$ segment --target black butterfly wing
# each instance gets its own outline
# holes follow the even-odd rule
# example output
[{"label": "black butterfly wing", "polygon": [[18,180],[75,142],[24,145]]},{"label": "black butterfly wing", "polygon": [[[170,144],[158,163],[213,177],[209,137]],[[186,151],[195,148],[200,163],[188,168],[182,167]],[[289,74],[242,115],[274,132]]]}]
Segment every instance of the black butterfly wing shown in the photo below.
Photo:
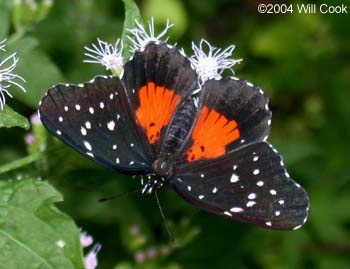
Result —
[{"label": "black butterfly wing", "polygon": [[67,84],[59,84],[49,89],[46,96],[41,100],[39,108],[39,113],[41,120],[49,131],[65,143],[71,146],[84,155],[94,160],[104,166],[113,170],[128,173],[144,173],[150,170],[151,161],[154,157],[145,137],[142,130],[137,125],[133,109],[130,105],[126,92],[119,78],[115,77],[104,77],[100,76],[89,82],[81,85]]},{"label": "black butterfly wing", "polygon": [[268,107],[268,100],[266,96],[260,88],[252,85],[251,83],[234,78],[226,78],[219,80],[209,80],[204,84],[200,98],[197,116],[189,135],[183,144],[181,149],[182,155],[179,162],[189,162],[205,158],[210,159],[218,157],[253,142],[266,140],[270,131],[271,119],[271,112]]},{"label": "black butterfly wing", "polygon": [[233,78],[226,78],[219,80],[210,80],[203,86],[196,118],[176,160],[175,176],[169,182],[177,192],[189,202],[205,210],[218,214],[273,229],[292,229],[300,227],[306,219],[308,207],[308,198],[304,190],[291,179],[283,166],[281,157],[265,141],[270,130],[271,120],[271,112],[268,107],[268,100],[262,90],[248,82]]},{"label": "black butterfly wing", "polygon": [[296,229],[302,226],[306,221],[309,205],[307,194],[301,186],[291,179],[283,165],[281,156],[266,142],[260,142],[251,144],[221,157],[211,160],[201,160],[178,167],[175,172],[176,176],[171,179],[170,183],[176,192],[186,200],[197,207],[216,214],[271,229],[283,230]]},{"label": "black butterfly wing", "polygon": [[130,103],[136,115],[137,124],[143,129],[148,141],[156,155],[160,152],[160,148],[167,137],[166,133],[175,115],[186,106],[193,100],[190,97],[192,92],[196,89],[197,81],[197,76],[190,63],[189,59],[180,53],[178,49],[170,46],[162,42],[151,42],[141,51],[135,52],[131,60],[125,63],[122,81],[125,86]]}]

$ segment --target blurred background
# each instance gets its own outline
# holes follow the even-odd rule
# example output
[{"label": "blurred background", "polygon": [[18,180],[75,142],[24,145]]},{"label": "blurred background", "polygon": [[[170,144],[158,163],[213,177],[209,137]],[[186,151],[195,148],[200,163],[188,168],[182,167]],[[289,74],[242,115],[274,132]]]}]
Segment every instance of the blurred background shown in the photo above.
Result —
[{"label": "blurred background", "polygon": [[[300,230],[289,232],[279,232],[266,230],[250,225],[224,219],[198,210],[185,202],[168,187],[164,187],[159,193],[162,206],[178,244],[173,247],[170,243],[154,198],[136,194],[103,203],[96,202],[100,198],[127,192],[140,187],[139,180],[107,171],[63,145],[47,157],[18,171],[7,173],[10,178],[18,173],[41,176],[63,193],[65,200],[57,206],[68,214],[103,246],[99,254],[99,268],[189,268],[193,269],[220,268],[265,268],[274,269],[291,268],[350,269],[350,163],[349,159],[350,141],[350,14],[299,14],[294,6],[293,14],[258,14],[257,7],[260,1],[201,0],[145,0],[137,1],[144,19],[154,17],[158,31],[164,27],[167,17],[176,25],[169,31],[170,43],[176,43],[190,53],[191,41],[198,42],[204,37],[213,45],[224,48],[235,43],[234,58],[244,58],[243,62],[234,68],[237,76],[260,86],[270,98],[270,107],[273,113],[272,130],[269,139],[284,157],[285,163],[292,177],[302,185],[310,195],[311,205],[309,221]],[[34,113],[39,99],[49,86],[58,82],[80,83],[89,80],[97,74],[109,74],[102,66],[83,63],[85,46],[96,42],[96,37],[114,43],[123,31],[124,7],[122,0],[85,1],[71,0],[52,1],[53,5],[46,18],[33,23],[20,34],[21,23],[16,22],[12,1],[0,0],[0,28],[10,23],[0,40],[9,34],[16,32],[21,42],[9,41],[9,48],[17,50],[20,58],[17,73],[26,78],[27,95],[15,92],[16,98],[7,101],[15,110],[29,117]],[[0,165],[25,156],[29,150],[24,138],[29,132],[18,128],[0,130]],[[326,3],[335,5],[336,1],[312,1],[318,5]],[[293,2],[277,1],[288,4]],[[48,136],[49,144],[53,140]]]}]

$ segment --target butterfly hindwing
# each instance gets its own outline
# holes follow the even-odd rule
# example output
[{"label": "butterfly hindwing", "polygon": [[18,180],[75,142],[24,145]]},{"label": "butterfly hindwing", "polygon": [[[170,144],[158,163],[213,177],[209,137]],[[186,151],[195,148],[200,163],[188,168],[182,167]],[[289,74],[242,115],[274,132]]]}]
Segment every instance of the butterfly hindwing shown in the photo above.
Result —
[{"label": "butterfly hindwing", "polygon": [[121,81],[116,77],[105,77],[99,76],[92,81],[81,85],[67,84],[59,84],[49,89],[46,96],[42,100],[39,107],[39,115],[44,125],[57,137],[78,151],[106,167],[116,171],[127,173],[144,173],[149,171],[152,157],[150,149],[142,131],[136,124],[134,113],[130,105]]},{"label": "butterfly hindwing", "polygon": [[181,161],[186,161],[190,162],[204,158],[211,159],[221,156],[231,151],[255,141],[261,141],[266,139],[270,130],[271,118],[271,112],[268,107],[268,99],[259,87],[254,86],[248,82],[233,78],[226,78],[219,80],[209,80],[204,84],[200,98],[197,118],[193,126],[190,134],[182,147],[183,156]]},{"label": "butterfly hindwing", "polygon": [[221,157],[211,160],[200,160],[192,163],[188,163],[176,168],[175,175],[170,182],[175,191],[192,204],[200,208],[213,213],[267,228],[283,230],[299,228],[306,220],[309,204],[307,195],[301,187],[291,179],[283,165],[282,158],[267,142],[254,143]]},{"label": "butterfly hindwing", "polygon": [[197,76],[195,72],[192,68],[189,60],[179,52],[179,50],[164,43],[160,42],[151,42],[141,51],[135,52],[131,60],[125,64],[122,81],[125,86],[131,105],[136,115],[137,124],[143,129],[147,138],[155,153],[159,153],[162,142],[165,137],[165,133],[174,115],[179,108],[183,106],[188,97],[195,89],[197,80]]}]

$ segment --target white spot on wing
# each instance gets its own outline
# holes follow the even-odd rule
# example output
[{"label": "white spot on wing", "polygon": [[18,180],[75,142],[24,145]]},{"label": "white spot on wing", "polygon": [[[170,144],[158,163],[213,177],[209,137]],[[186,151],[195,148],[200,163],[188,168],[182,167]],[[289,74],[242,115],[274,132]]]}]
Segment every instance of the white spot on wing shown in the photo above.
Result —
[{"label": "white spot on wing", "polygon": [[272,223],[270,222],[266,222],[264,223],[268,226],[272,226]]},{"label": "white spot on wing", "polygon": [[257,203],[254,201],[250,201],[246,203],[247,208],[248,207],[251,207],[255,205]]},{"label": "white spot on wing", "polygon": [[251,193],[248,195],[248,199],[255,199],[257,195],[255,193]]},{"label": "white spot on wing", "polygon": [[83,136],[87,135],[87,131],[82,125],[81,129],[81,133]]},{"label": "white spot on wing", "polygon": [[255,169],[253,172],[254,175],[258,175],[260,172],[260,170],[259,169]]},{"label": "white spot on wing", "polygon": [[88,120],[87,122],[86,120],[85,125],[87,129],[91,129],[91,124]]},{"label": "white spot on wing", "polygon": [[295,230],[296,230],[300,228],[301,227],[303,226],[301,225],[297,225],[299,226],[296,226],[292,229]]},{"label": "white spot on wing", "polygon": [[232,183],[238,182],[239,180],[239,176],[235,175],[237,174],[232,174],[230,181]]},{"label": "white spot on wing", "polygon": [[277,194],[276,190],[272,189],[270,191],[271,196],[272,195],[276,195]]},{"label": "white spot on wing", "polygon": [[113,131],[115,127],[115,123],[113,120],[107,123],[107,125],[108,129],[112,131]]},{"label": "white spot on wing", "polygon": [[78,112],[81,108],[82,107],[78,104],[77,105],[76,103],[75,108]]},{"label": "white spot on wing", "polygon": [[104,107],[104,103],[102,102],[100,102],[100,108],[103,109]]},{"label": "white spot on wing", "polygon": [[263,181],[259,181],[255,184],[257,184],[257,186],[261,187],[262,185],[263,187],[264,183]]},{"label": "white spot on wing", "polygon": [[237,207],[232,207],[230,210],[231,212],[236,213],[243,212],[244,211],[243,208]]},{"label": "white spot on wing", "polygon": [[212,191],[212,193],[216,194],[215,193],[217,192],[217,188],[215,186]]},{"label": "white spot on wing", "polygon": [[62,135],[62,132],[59,130],[56,131],[57,135]]},{"label": "white spot on wing", "polygon": [[61,122],[63,122],[63,117],[61,115],[59,118],[60,123]]},{"label": "white spot on wing", "polygon": [[198,197],[201,201],[205,196],[204,195],[199,195]]},{"label": "white spot on wing", "polygon": [[89,152],[86,152],[87,155],[92,157],[93,159],[94,157],[93,153]]},{"label": "white spot on wing", "polygon": [[87,141],[84,140],[83,142],[85,147],[90,151],[92,150],[92,148],[91,144]]},{"label": "white spot on wing", "polygon": [[89,107],[89,112],[92,114],[94,114],[94,108],[93,107]]}]

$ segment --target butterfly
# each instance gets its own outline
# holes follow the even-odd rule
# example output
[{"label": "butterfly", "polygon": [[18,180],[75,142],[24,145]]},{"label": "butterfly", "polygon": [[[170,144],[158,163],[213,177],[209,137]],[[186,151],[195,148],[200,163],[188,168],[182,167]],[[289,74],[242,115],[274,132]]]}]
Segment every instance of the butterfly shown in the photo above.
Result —
[{"label": "butterfly", "polygon": [[103,166],[117,172],[132,175],[145,175],[147,180],[143,185],[142,193],[152,194],[165,184],[169,184],[181,197],[196,207],[218,215],[271,229],[284,230],[297,229],[306,222],[309,206],[308,196],[304,189],[290,177],[285,168],[281,156],[266,140],[271,129],[271,112],[268,106],[268,98],[260,88],[246,81],[233,77],[208,80],[202,85],[199,98],[194,98],[192,93],[198,89],[198,76],[187,57],[180,50],[160,41],[148,43],[144,49],[135,52],[130,60],[125,63],[121,78],[114,76],[98,76],[89,82],[82,84],[58,84],[49,89],[39,104],[39,114],[42,122],[51,133],[82,154]]}]

